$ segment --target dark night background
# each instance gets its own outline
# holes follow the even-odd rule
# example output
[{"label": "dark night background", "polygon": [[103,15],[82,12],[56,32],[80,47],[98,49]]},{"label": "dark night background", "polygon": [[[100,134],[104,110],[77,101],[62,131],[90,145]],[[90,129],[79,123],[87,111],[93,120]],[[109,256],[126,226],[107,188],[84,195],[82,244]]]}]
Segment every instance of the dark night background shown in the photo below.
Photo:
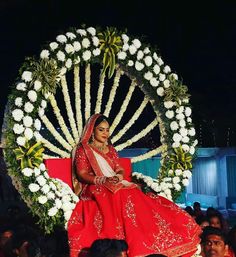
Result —
[{"label": "dark night background", "polygon": [[69,27],[79,27],[84,23],[90,26],[114,26],[120,29],[127,28],[128,33],[138,37],[145,36],[145,42],[157,46],[165,63],[169,65],[179,76],[189,88],[193,110],[193,116],[201,146],[236,146],[236,65],[235,61],[236,53],[236,1],[138,1],[109,1],[69,0],[65,1],[47,0],[0,0],[0,64],[0,85],[1,89],[0,104],[1,108],[0,117],[0,125],[1,127],[4,109],[10,89],[26,56],[38,56],[43,45],[47,42],[54,40],[59,33],[66,32]]}]

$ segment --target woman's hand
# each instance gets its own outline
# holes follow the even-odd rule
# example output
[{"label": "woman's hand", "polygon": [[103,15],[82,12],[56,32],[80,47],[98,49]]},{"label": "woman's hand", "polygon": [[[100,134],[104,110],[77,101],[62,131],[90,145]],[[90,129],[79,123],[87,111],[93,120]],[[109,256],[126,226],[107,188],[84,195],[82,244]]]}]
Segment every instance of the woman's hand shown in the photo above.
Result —
[{"label": "woman's hand", "polygon": [[107,181],[112,184],[117,184],[119,181],[119,177],[115,176],[111,177],[109,177],[108,176]]}]

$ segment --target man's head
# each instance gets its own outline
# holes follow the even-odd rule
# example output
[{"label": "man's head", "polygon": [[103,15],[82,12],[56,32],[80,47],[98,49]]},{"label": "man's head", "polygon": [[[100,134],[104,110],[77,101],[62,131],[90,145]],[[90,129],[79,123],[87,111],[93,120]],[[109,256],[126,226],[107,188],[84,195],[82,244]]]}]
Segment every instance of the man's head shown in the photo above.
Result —
[{"label": "man's head", "polygon": [[206,227],[203,231],[202,236],[201,234],[203,249],[203,251],[206,257],[223,257],[225,254],[228,248],[228,246],[226,242],[226,237],[224,233],[218,228],[212,227]]}]

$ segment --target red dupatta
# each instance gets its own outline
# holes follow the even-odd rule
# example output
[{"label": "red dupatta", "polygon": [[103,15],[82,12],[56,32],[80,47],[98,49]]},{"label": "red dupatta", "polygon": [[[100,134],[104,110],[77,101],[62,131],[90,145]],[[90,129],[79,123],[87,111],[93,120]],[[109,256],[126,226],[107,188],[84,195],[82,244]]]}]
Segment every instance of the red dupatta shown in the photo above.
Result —
[{"label": "red dupatta", "polygon": [[[80,143],[80,144],[83,148],[85,153],[96,176],[103,176],[103,173],[98,163],[93,151],[95,151],[99,154],[107,161],[107,162],[109,166],[111,162],[109,159],[106,155],[99,152],[94,149],[89,145],[89,141],[91,137],[94,130],[94,126],[97,119],[101,116],[103,116],[100,114],[95,114],[90,117],[84,128]],[[121,183],[113,184],[107,182],[103,185],[109,190],[114,193],[120,189],[124,187],[125,186]],[[132,187],[136,187],[136,185],[132,183],[131,182],[129,188]]]}]

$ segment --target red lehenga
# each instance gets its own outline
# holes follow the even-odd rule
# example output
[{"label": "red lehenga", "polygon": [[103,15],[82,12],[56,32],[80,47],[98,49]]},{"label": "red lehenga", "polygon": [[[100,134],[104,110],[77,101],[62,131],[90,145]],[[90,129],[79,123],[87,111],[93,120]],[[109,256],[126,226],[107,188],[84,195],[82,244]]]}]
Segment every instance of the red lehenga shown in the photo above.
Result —
[{"label": "red lehenga", "polygon": [[[155,253],[160,253],[171,257],[178,256],[190,256],[196,251],[196,247],[199,242],[200,229],[193,219],[186,212],[170,201],[160,196],[146,195],[140,191],[135,184],[123,181],[117,184],[113,185],[107,183],[101,186],[90,184],[84,184],[79,202],[74,210],[68,223],[68,234],[71,253],[71,257],[77,257],[80,251],[84,248],[89,248],[93,241],[99,238],[108,238],[125,239],[128,244],[128,257],[143,256]],[[100,160],[115,171],[119,165],[118,155],[113,146],[109,146],[109,153],[103,154],[89,145],[88,141],[91,135],[95,121],[99,115],[92,116],[86,128],[82,138],[81,143],[77,150],[75,159],[78,173],[83,168],[98,176],[104,175],[101,169]]]}]

